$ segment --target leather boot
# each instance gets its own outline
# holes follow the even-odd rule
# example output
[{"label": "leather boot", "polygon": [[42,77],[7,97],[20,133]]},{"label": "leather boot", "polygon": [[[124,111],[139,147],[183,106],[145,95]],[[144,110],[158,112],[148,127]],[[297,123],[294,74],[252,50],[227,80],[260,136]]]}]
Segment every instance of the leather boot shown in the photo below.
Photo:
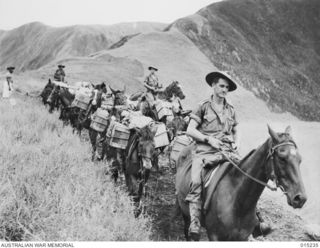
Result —
[{"label": "leather boot", "polygon": [[191,222],[189,228],[189,235],[191,239],[191,240],[198,241],[200,240],[200,231],[201,225],[200,221],[201,215],[201,202],[195,202],[197,203],[191,202],[190,201],[189,205]]}]

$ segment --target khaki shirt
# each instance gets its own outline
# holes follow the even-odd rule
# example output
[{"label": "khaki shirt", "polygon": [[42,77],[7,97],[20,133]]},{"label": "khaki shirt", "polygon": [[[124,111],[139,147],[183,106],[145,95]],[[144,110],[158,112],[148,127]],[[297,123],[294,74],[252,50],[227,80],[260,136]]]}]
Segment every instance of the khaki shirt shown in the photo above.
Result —
[{"label": "khaki shirt", "polygon": [[212,136],[220,140],[224,138],[230,138],[232,134],[232,130],[238,123],[235,111],[232,105],[225,100],[223,109],[221,113],[216,110],[212,101],[212,97],[200,103],[199,105],[193,112],[190,116],[190,118],[194,119],[199,125],[197,129],[202,133],[209,136]]},{"label": "khaki shirt", "polygon": [[59,68],[60,69],[57,69],[54,75],[54,80],[61,82],[64,82],[65,74],[64,70]]},{"label": "khaki shirt", "polygon": [[147,76],[144,82],[145,83],[150,86],[153,87],[157,87],[155,88],[159,87],[159,82],[158,77],[154,74],[149,74],[151,75]]}]

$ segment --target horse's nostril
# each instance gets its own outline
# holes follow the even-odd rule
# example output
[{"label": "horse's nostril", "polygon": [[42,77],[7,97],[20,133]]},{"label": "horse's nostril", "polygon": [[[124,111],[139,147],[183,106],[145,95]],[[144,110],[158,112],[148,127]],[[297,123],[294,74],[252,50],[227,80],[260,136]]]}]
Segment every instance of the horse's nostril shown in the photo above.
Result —
[{"label": "horse's nostril", "polygon": [[298,205],[301,206],[303,206],[306,201],[307,200],[305,196],[300,194],[298,194],[293,198],[293,202]]},{"label": "horse's nostril", "polygon": [[300,195],[296,195],[294,198],[295,203],[296,202],[300,202],[301,198],[301,196]]}]

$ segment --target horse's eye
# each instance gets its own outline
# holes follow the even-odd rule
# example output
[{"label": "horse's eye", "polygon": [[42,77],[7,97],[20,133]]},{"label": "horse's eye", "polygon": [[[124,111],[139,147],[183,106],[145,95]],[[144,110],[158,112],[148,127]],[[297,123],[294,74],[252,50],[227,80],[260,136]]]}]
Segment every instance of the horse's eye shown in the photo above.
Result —
[{"label": "horse's eye", "polygon": [[280,148],[279,151],[281,153],[285,153],[286,151],[286,149],[284,148]]},{"label": "horse's eye", "polygon": [[281,163],[285,163],[286,162],[286,158],[284,156],[278,155],[279,160]]}]

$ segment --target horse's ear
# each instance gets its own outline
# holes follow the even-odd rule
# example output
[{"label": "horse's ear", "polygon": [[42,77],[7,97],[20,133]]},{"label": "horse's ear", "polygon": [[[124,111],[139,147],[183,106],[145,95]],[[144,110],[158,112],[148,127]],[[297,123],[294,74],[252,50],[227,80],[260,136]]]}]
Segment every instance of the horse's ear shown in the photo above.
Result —
[{"label": "horse's ear", "polygon": [[277,133],[268,125],[267,124],[268,128],[268,131],[270,135],[273,140],[274,141],[278,143],[279,141],[280,143],[280,139]]},{"label": "horse's ear", "polygon": [[286,127],[288,128],[285,129],[285,133],[287,133],[291,138],[292,136],[292,129],[290,125]]},{"label": "horse's ear", "polygon": [[48,84],[51,84],[52,83],[50,78],[49,77]]}]

